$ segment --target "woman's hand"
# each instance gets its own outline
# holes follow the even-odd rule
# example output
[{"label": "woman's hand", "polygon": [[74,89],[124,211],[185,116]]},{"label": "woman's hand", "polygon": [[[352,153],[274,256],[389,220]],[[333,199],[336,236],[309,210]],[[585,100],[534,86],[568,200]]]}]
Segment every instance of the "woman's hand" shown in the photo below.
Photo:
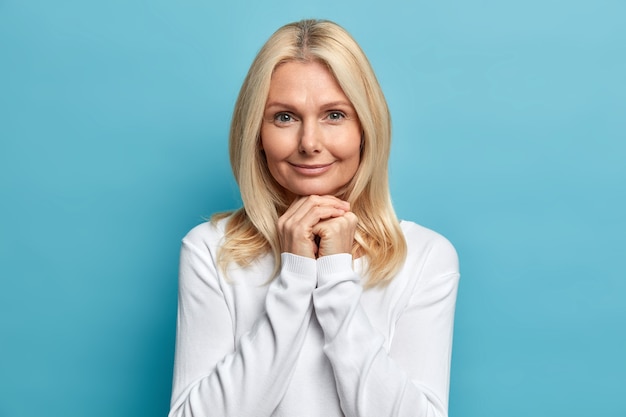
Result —
[{"label": "woman's hand", "polygon": [[278,219],[278,231],[282,251],[302,256],[313,258],[339,253],[351,253],[357,221],[356,216],[350,212],[350,204],[333,196],[317,196],[313,195],[296,199],[283,215]]},{"label": "woman's hand", "polygon": [[356,228],[358,220],[356,215],[348,210],[343,216],[322,220],[313,227],[313,234],[319,238],[317,257],[319,257],[341,253],[351,253],[353,245]]}]

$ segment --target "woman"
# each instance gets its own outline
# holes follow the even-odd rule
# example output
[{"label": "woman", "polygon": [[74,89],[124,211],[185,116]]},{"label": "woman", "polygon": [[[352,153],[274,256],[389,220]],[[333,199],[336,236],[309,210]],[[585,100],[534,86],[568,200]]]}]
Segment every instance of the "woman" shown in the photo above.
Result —
[{"label": "woman", "polygon": [[233,213],[215,216],[210,223],[200,224],[184,238],[181,253],[177,338],[171,416],[374,416],[446,416],[454,309],[459,272],[455,250],[443,237],[414,223],[397,220],[388,193],[387,166],[390,143],[390,120],[386,102],[368,61],[352,37],[333,22],[306,20],[281,27],[260,50],[247,75],[235,106],[230,135],[231,164],[240,189],[244,207]]}]

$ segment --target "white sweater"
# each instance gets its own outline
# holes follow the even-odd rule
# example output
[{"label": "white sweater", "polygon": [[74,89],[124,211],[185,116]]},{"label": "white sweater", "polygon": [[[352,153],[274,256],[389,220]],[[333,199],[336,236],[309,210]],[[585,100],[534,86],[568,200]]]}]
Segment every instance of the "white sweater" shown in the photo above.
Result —
[{"label": "white sweater", "polygon": [[408,245],[408,256],[400,272],[388,286],[363,290],[360,272],[364,270],[363,259],[353,260],[349,254],[330,255],[316,260],[287,253],[282,253],[282,266],[279,276],[268,284],[273,265],[271,254],[263,257],[247,268],[230,268],[227,279],[217,267],[216,255],[224,234],[225,219],[215,225],[207,222],[196,227],[184,238],[181,251],[176,349],[170,417],[246,416],[332,417],[447,416],[453,321],[459,274],[456,251],[446,239],[432,231],[411,222],[400,223]]}]

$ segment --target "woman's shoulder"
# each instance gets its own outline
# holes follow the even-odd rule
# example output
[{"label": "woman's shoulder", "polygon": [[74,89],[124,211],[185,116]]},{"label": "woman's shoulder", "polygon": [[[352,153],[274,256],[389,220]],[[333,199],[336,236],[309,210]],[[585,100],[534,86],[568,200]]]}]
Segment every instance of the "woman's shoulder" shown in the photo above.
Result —
[{"label": "woman's shoulder", "polygon": [[400,226],[408,245],[420,244],[445,246],[454,249],[450,241],[443,235],[431,229],[411,221],[405,220],[400,220]]},{"label": "woman's shoulder", "polygon": [[193,227],[182,239],[183,244],[189,244],[198,247],[211,247],[216,245],[221,242],[224,236],[229,216],[216,219],[212,219],[199,224]]},{"label": "woman's shoulder", "polygon": [[456,249],[450,241],[440,233],[411,221],[403,220],[400,223],[407,245],[407,260],[418,258],[428,262],[431,266],[440,267],[435,269],[447,270],[451,273],[458,272],[458,257]]}]

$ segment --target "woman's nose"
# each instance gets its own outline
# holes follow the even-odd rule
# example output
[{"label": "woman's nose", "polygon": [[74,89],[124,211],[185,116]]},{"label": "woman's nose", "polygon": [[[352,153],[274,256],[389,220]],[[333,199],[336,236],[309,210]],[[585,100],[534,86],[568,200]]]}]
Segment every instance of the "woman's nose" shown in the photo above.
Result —
[{"label": "woman's nose", "polygon": [[302,125],[300,135],[299,145],[299,149],[300,153],[308,154],[319,153],[322,147],[322,140],[321,136],[322,133],[316,121],[305,121]]}]

